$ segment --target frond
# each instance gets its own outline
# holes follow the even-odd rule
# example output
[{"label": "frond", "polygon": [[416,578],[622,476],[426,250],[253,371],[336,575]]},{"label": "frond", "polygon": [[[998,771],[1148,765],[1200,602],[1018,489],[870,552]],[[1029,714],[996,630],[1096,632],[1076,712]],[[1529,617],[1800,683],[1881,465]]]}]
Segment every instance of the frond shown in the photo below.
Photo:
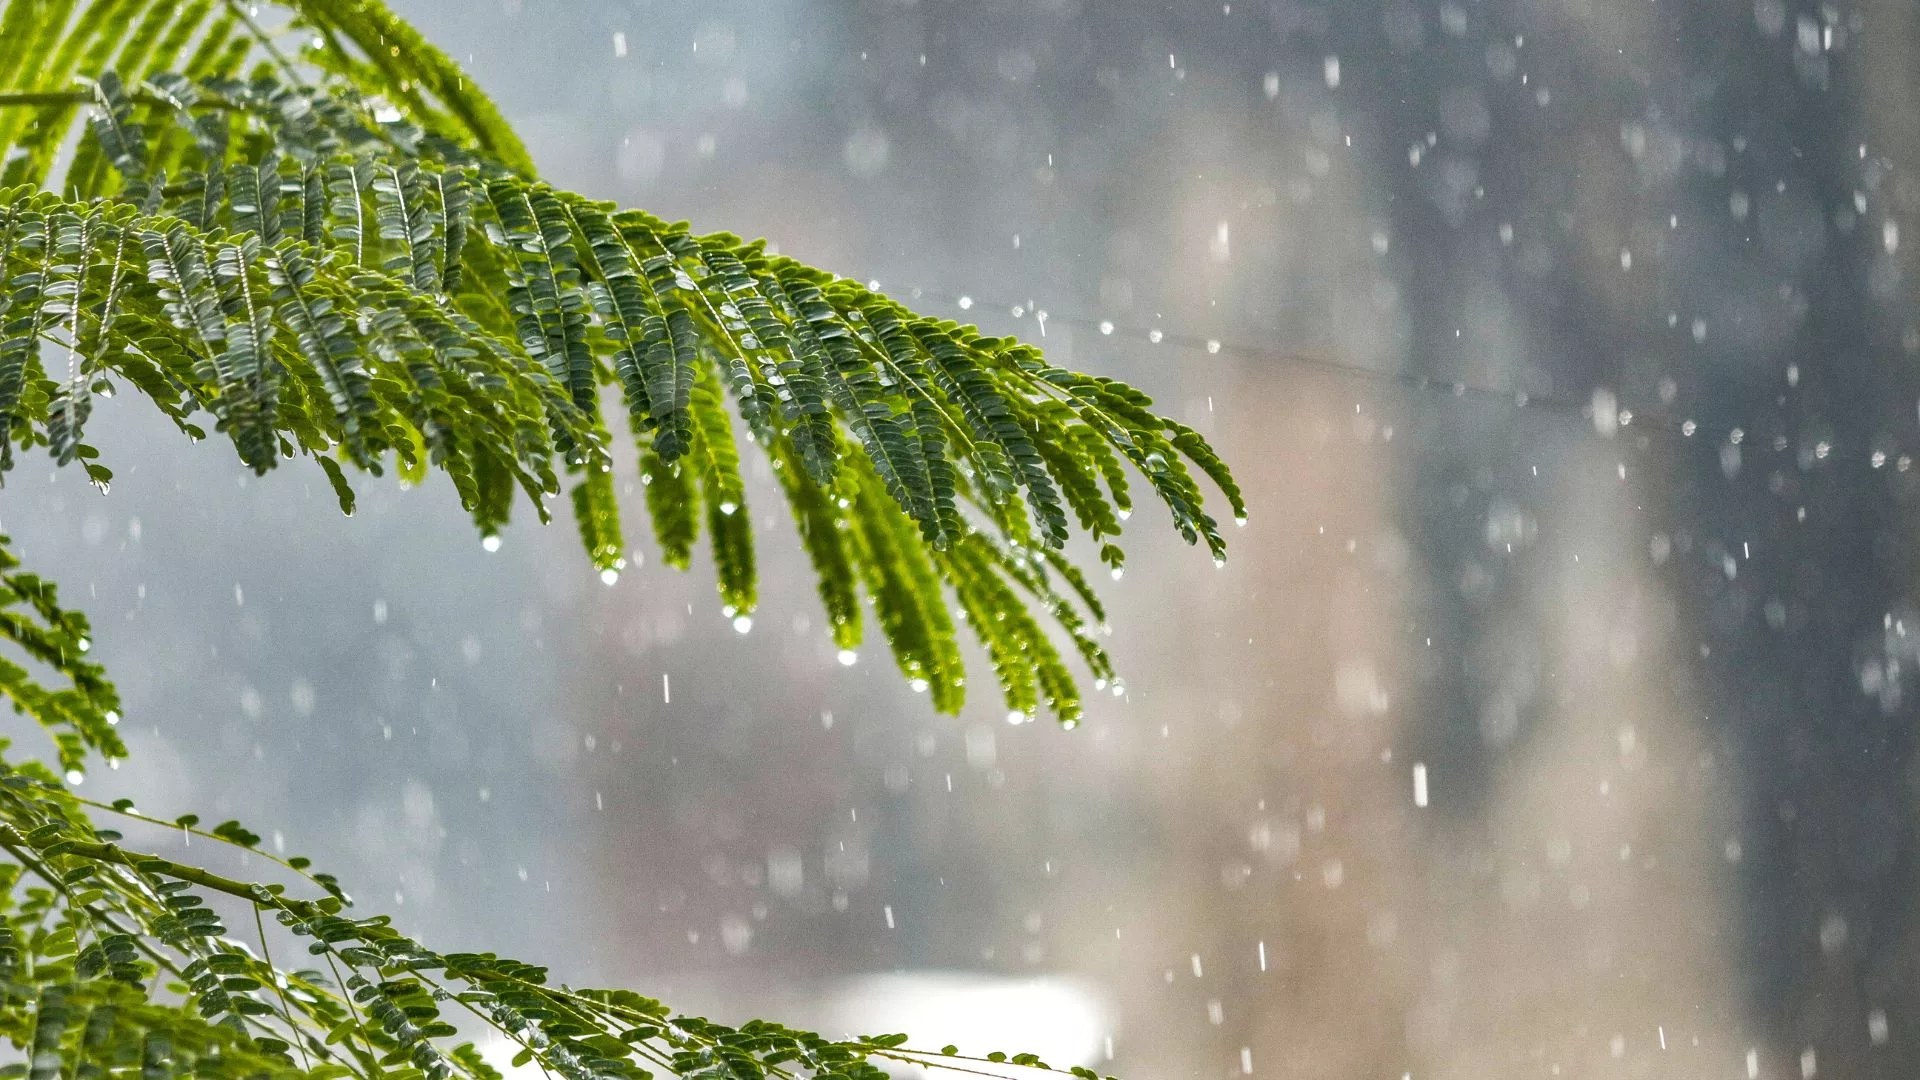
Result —
[{"label": "frond", "polygon": [[111,760],[125,756],[126,750],[114,729],[119,721],[119,700],[102,667],[85,659],[91,647],[91,630],[84,615],[60,607],[55,586],[36,575],[24,571],[0,535],[0,638],[13,643],[28,663],[38,665],[54,685],[49,687],[27,667],[0,656],[0,697],[45,729],[53,738],[62,772],[81,769],[90,751]]},{"label": "frond", "polygon": [[[40,768],[0,761],[0,1035],[21,1050],[25,1077],[52,1080],[74,1074],[285,1080],[410,1076],[440,1080],[500,1080],[454,1021],[491,1030],[517,1050],[515,1064],[533,1063],[568,1080],[640,1080],[655,1075],[780,1080],[807,1075],[883,1080],[886,1066],[962,1067],[958,1058],[908,1049],[898,1034],[834,1040],[758,1020],[736,1028],[677,1013],[637,992],[556,986],[541,967],[487,953],[440,953],[397,931],[386,916],[358,914],[337,881],[298,857],[284,858],[260,849],[261,837],[232,820],[207,829],[192,814],[170,822],[145,816],[124,800],[108,806],[80,798]],[[93,816],[114,817],[129,830],[169,831],[240,849],[294,885],[237,880],[142,851],[119,831],[95,826]],[[0,691],[19,702],[21,681],[11,667],[0,667]],[[300,967],[275,961],[275,952],[303,957]],[[231,927],[221,911],[242,913]]]},{"label": "frond", "polygon": [[[1168,507],[1178,533],[1224,554],[1196,469],[1244,520],[1242,493],[1206,441],[1126,384],[1054,368],[1032,347],[917,314],[883,295],[724,233],[706,234],[546,185],[496,109],[451,61],[375,0],[286,0],[263,11],[240,0],[0,0],[0,472],[37,446],[106,489],[113,474],[85,439],[99,396],[131,385],[196,441],[210,422],[255,473],[312,456],[347,514],[358,476],[443,472],[484,537],[505,528],[521,494],[538,517],[565,486],[589,561],[611,583],[627,562],[609,410],[625,411],[652,537],[669,565],[686,568],[705,525],[724,613],[744,630],[757,602],[756,555],[738,434],[765,453],[816,574],[832,640],[851,663],[870,609],[901,671],[940,711],[959,711],[967,688],[958,623],[983,647],[1011,712],[1078,722],[1083,706],[1061,639],[1101,687],[1113,679],[1100,602],[1065,550],[1076,527],[1117,570],[1132,467]],[[259,838],[233,821],[203,831],[192,816],[168,824],[80,798],[42,765],[0,763],[0,1034],[24,1053],[28,1078],[139,1072],[144,1077],[499,1077],[444,1015],[457,1006],[565,1080],[671,1075],[776,1080],[802,1075],[881,1080],[885,1064],[956,1067],[957,1058],[906,1050],[899,1035],[835,1041],[757,1021],[737,1029],[678,1015],[637,994],[549,986],[544,970],[488,954],[436,954],[374,917],[356,917],[336,880],[257,849]],[[0,541],[0,696],[50,734],[61,774],[123,756],[116,691],[87,655],[90,628]],[[130,850],[90,813],[245,847],[298,880],[311,899]],[[267,920],[304,943],[315,969],[280,967],[269,956]],[[259,954],[229,934],[211,896],[256,920]],[[989,1058],[1045,1069],[1031,1054]]]},{"label": "frond", "polygon": [[[94,142],[120,179],[113,197],[89,203],[22,188],[0,195],[7,235],[6,343],[0,346],[0,409],[19,413],[40,343],[90,341],[91,373],[152,388],[184,427],[203,409],[256,472],[298,452],[336,457],[328,478],[351,501],[343,464],[378,472],[389,457],[407,474],[425,463],[446,471],[482,530],[497,531],[511,511],[501,496],[515,483],[539,502],[572,470],[582,531],[602,572],[621,559],[605,494],[611,439],[601,405],[605,390],[618,393],[639,445],[653,530],[668,563],[685,566],[702,517],[714,546],[723,611],[742,618],[755,606],[754,553],[731,417],[737,412],[751,442],[800,466],[782,481],[797,522],[819,517],[817,491],[874,513],[881,494],[913,525],[907,537],[856,522],[858,578],[909,678],[940,687],[939,708],[958,708],[965,692],[943,622],[947,606],[1024,596],[971,578],[987,564],[944,554],[979,533],[1021,561],[1057,561],[1076,524],[1117,568],[1121,522],[1131,508],[1123,461],[1140,470],[1188,540],[1225,548],[1189,464],[1219,484],[1237,517],[1245,511],[1231,476],[1196,431],[1152,413],[1147,397],[1119,382],[1053,369],[1032,347],[917,315],[886,297],[724,234],[707,235],[553,188],[490,161],[436,112],[384,119],[355,85],[290,86],[258,72],[246,82],[157,74],[132,87],[106,71],[92,85]],[[1021,712],[1056,699],[1070,717],[1079,696],[1029,692],[1049,655],[1026,647],[1025,628],[969,623]],[[87,260],[74,288],[92,299],[106,279],[122,280],[111,311],[43,301],[55,272],[48,222],[89,220]],[[84,394],[69,387],[58,413],[21,414],[22,438],[80,456]],[[133,103],[165,110],[176,149],[158,152]],[[1083,623],[1067,604],[1033,600],[1069,636]],[[178,180],[159,181],[155,158],[197,155]],[[857,619],[835,612],[836,638],[857,634]],[[855,462],[861,468],[849,497],[838,479]],[[818,565],[838,565],[830,551],[809,549]]]}]

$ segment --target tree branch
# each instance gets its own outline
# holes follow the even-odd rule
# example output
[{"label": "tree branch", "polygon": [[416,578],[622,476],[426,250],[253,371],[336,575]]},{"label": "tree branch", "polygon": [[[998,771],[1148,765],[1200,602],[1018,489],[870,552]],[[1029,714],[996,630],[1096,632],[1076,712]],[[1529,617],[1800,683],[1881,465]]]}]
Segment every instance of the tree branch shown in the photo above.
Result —
[{"label": "tree branch", "polygon": [[328,914],[318,903],[269,893],[271,900],[263,900],[260,891],[264,886],[229,878],[200,868],[166,859],[155,855],[129,851],[112,844],[62,839],[56,839],[45,845],[35,845],[10,825],[0,825],[0,846],[29,848],[43,854],[54,848],[53,854],[66,854],[181,880],[258,905],[267,904],[287,912],[303,922]]},{"label": "tree branch", "polygon": [[[83,89],[61,91],[27,91],[0,93],[0,108],[12,106],[27,107],[72,104],[89,104],[97,101],[93,93]],[[142,90],[134,90],[128,95],[131,100],[150,105],[168,106],[174,104],[160,95]],[[207,97],[193,103],[198,106],[216,109],[237,110],[240,106],[216,97]]]}]

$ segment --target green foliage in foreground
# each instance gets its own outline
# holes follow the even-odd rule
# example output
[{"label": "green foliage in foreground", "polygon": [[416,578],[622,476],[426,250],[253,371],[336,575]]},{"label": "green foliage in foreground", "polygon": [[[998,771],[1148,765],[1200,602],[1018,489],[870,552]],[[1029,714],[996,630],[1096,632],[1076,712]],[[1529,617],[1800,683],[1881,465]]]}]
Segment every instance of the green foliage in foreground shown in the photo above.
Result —
[{"label": "green foliage in foreground", "polygon": [[[1033,347],[913,313],[885,296],[726,234],[707,234],[542,184],[515,136],[453,63],[373,0],[293,0],[264,14],[235,0],[0,0],[0,474],[36,447],[108,488],[112,473],[85,437],[99,399],[135,390],[195,440],[218,431],[255,473],[311,457],[351,514],[354,474],[445,475],[484,536],[503,528],[520,494],[543,521],[548,500],[566,491],[588,557],[606,578],[619,574],[628,552],[612,478],[616,455],[634,453],[652,535],[669,564],[685,567],[702,530],[710,539],[724,613],[744,618],[756,605],[755,555],[737,432],[765,453],[815,569],[833,640],[856,648],[868,609],[906,677],[942,711],[961,707],[965,681],[955,613],[988,654],[1009,709],[1078,721],[1081,697],[1055,629],[1097,681],[1111,678],[1098,599],[1063,550],[1076,526],[1116,572],[1133,481],[1144,480],[1186,540],[1225,554],[1197,474],[1204,474],[1243,519],[1239,490],[1207,443],[1125,384],[1055,368]],[[158,823],[79,798],[45,765],[0,764],[0,1031],[27,1059],[0,1076],[496,1076],[460,1034],[491,1026],[559,1076],[875,1076],[888,1063],[926,1062],[891,1036],[840,1043],[758,1022],[734,1029],[680,1016],[637,994],[549,986],[543,970],[489,955],[439,955],[351,908],[333,879],[256,851],[257,838],[237,824]],[[0,694],[53,735],[60,774],[123,755],[115,690],[87,656],[89,628],[0,544],[0,632],[18,658],[0,657]],[[246,883],[126,848],[89,815],[105,813],[213,838],[278,864],[284,883]],[[303,968],[270,959],[272,943],[306,950]],[[620,451],[607,410],[624,413],[632,449]]]},{"label": "green foliage in foreground", "polygon": [[[663,1075],[751,1080],[800,1076],[880,1077],[889,1065],[929,1064],[965,1071],[971,1059],[907,1049],[899,1035],[838,1041],[756,1020],[736,1028],[673,1013],[659,1002],[625,990],[578,989],[551,983],[542,968],[489,954],[433,952],[396,930],[385,916],[356,917],[337,883],[298,858],[280,859],[257,849],[259,838],[232,821],[205,831],[192,816],[171,823],[145,818],[125,803],[107,806],[80,799],[38,765],[0,767],[0,882],[0,1035],[25,1052],[27,1060],[0,1073],[39,1079],[110,1076],[230,1078],[341,1077],[499,1078],[460,1033],[491,1027],[520,1047],[515,1064],[533,1063],[566,1080]],[[243,882],[122,846],[121,834],[92,825],[89,811],[247,849],[317,897],[298,900],[283,885]]]}]

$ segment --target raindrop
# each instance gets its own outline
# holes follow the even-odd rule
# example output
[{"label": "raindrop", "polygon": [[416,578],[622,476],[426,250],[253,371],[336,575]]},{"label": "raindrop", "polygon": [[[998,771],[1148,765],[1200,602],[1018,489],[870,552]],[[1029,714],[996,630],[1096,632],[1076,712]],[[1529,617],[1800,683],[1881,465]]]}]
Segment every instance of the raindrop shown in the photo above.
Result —
[{"label": "raindrop", "polygon": [[738,615],[732,621],[732,626],[739,634],[745,634],[749,632],[753,624],[752,618],[747,615]]},{"label": "raindrop", "polygon": [[488,552],[495,552],[499,550],[502,542],[498,535],[487,535],[482,540],[483,549]]},{"label": "raindrop", "polygon": [[600,571],[600,578],[604,585],[611,586],[617,583],[619,577],[619,573],[616,569],[608,568]]},{"label": "raindrop", "polygon": [[1110,335],[1114,332],[1115,326],[1113,322],[1109,320],[1102,320],[1099,325],[1100,332],[1104,335]]},{"label": "raindrop", "polygon": [[1208,339],[1206,343],[1206,349],[1209,354],[1217,354],[1221,351],[1222,343],[1216,339]]},{"label": "raindrop", "polygon": [[970,296],[961,296],[957,302],[959,307],[963,310],[970,310],[974,302]]},{"label": "raindrop", "polygon": [[925,692],[929,687],[929,681],[923,678],[914,678],[909,681],[910,688],[916,693]]},{"label": "raindrop", "polygon": [[851,667],[855,664],[858,658],[857,651],[850,649],[843,649],[838,652],[837,660],[843,666]]},{"label": "raindrop", "polygon": [[79,785],[83,783],[84,779],[84,775],[79,769],[71,769],[66,772],[65,779],[69,785]]},{"label": "raindrop", "polygon": [[1148,333],[1149,342],[1157,344],[1163,340],[1164,334],[1162,330],[1155,328]]}]

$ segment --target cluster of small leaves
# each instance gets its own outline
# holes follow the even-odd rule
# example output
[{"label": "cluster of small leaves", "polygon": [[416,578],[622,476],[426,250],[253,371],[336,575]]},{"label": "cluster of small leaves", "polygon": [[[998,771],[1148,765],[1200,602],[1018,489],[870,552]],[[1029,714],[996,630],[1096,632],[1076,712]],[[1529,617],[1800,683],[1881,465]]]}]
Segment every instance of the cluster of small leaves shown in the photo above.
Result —
[{"label": "cluster of small leaves", "polygon": [[[1112,674],[1092,631],[1105,614],[1063,548],[1075,522],[1117,573],[1119,524],[1132,510],[1127,468],[1147,480],[1187,540],[1224,552],[1193,470],[1209,476],[1241,517],[1240,493],[1206,442],[1127,385],[1052,368],[1034,348],[914,314],[884,296],[725,234],[708,235],[540,184],[519,141],[454,65],[375,0],[292,0],[265,13],[238,0],[0,0],[0,385],[0,477],[21,448],[41,447],[106,489],[113,475],[84,437],[97,399],[131,385],[197,441],[211,424],[256,473],[298,456],[313,457],[351,514],[350,470],[446,475],[485,536],[497,534],[521,490],[539,514],[568,481],[584,547],[605,576],[626,560],[604,398],[626,411],[652,532],[670,564],[686,566],[703,526],[711,541],[725,613],[743,618],[756,604],[755,554],[735,421],[767,456],[815,567],[835,642],[852,650],[869,607],[906,675],[943,710],[959,709],[964,681],[954,615],[984,646],[1012,709],[1078,718],[1080,694],[1042,618],[1058,623],[1097,680]],[[837,1041],[759,1021],[733,1028],[680,1015],[639,994],[554,986],[543,969],[487,954],[435,954],[379,917],[358,917],[335,879],[259,849],[260,836],[231,820],[204,831],[192,814],[168,823],[80,798],[42,765],[0,763],[0,1035],[25,1053],[0,1076],[500,1077],[460,1032],[487,1026],[565,1080],[657,1076],[878,1080],[889,1062],[971,1071],[964,1061],[1046,1068],[1037,1058],[916,1053],[897,1035]],[[89,628],[0,542],[0,631],[20,660],[0,659],[0,694],[52,732],[66,773],[90,751],[118,758],[118,698],[87,653]],[[126,848],[89,810],[242,847],[312,886],[313,900]],[[306,948],[307,968],[275,965],[272,941]],[[251,945],[230,931],[225,913],[254,924]]]},{"label": "cluster of small leaves", "polygon": [[[190,819],[159,823],[124,806],[102,807],[81,799],[38,765],[13,766],[0,759],[0,1036],[23,1049],[26,1062],[0,1074],[47,1078],[138,1070],[150,1077],[340,1077],[498,1080],[500,1075],[462,1034],[492,1029],[517,1049],[513,1065],[532,1063],[565,1080],[646,1080],[652,1076],[729,1077],[735,1080],[881,1080],[889,1064],[921,1064],[968,1072],[966,1061],[1048,1067],[1032,1054],[969,1059],[912,1050],[898,1034],[838,1040],[758,1020],[736,1027],[674,1013],[659,1001],[625,990],[578,989],[553,982],[544,968],[485,953],[438,953],[398,931],[385,916],[359,917],[331,879],[309,873],[303,859],[280,859],[259,850],[259,837],[231,821],[205,832]],[[89,808],[231,844],[321,887],[317,899],[296,899],[284,885],[241,881],[124,846],[122,834],[93,826]],[[215,903],[238,916],[250,939],[229,930]],[[300,968],[275,964],[273,949],[305,957]]]},{"label": "cluster of small leaves", "polygon": [[[21,662],[0,655],[0,697],[48,731],[54,741],[57,761],[63,772],[80,769],[90,750],[110,760],[125,757],[126,750],[116,731],[120,706],[117,694],[101,666],[85,658],[91,646],[91,631],[84,615],[60,607],[55,586],[38,575],[22,570],[18,559],[7,547],[7,538],[0,535],[0,638],[13,643],[22,655]],[[53,687],[46,686],[29,665],[58,680]]]},{"label": "cluster of small leaves", "polygon": [[1114,541],[1132,505],[1125,465],[1147,479],[1185,538],[1225,550],[1190,464],[1215,480],[1238,515],[1245,513],[1232,479],[1197,432],[1150,412],[1150,400],[1125,384],[1050,367],[1035,348],[915,314],[877,293],[724,234],[707,235],[547,186],[488,156],[485,140],[456,138],[340,80],[312,86],[264,64],[243,78],[188,69],[130,81],[109,68],[91,78],[87,129],[63,178],[42,167],[0,196],[0,452],[41,443],[106,484],[112,475],[82,439],[93,399],[120,378],[144,392],[195,438],[204,412],[256,472],[296,455],[315,457],[347,510],[355,500],[343,465],[418,479],[429,465],[444,471],[485,535],[506,523],[518,488],[538,510],[560,487],[556,458],[572,475],[574,516],[595,566],[611,580],[627,562],[602,395],[616,389],[633,431],[652,530],[669,564],[685,566],[703,525],[711,539],[724,614],[742,618],[757,604],[754,547],[734,418],[769,456],[813,560],[837,646],[856,648],[867,602],[904,673],[945,711],[961,705],[965,682],[950,604],[956,605],[990,657],[1011,710],[1079,718],[1080,692],[1035,608],[1058,623],[1099,682],[1113,674],[1091,628],[1102,620],[1084,576],[1060,555],[1075,521],[1117,572],[1124,555]]}]

